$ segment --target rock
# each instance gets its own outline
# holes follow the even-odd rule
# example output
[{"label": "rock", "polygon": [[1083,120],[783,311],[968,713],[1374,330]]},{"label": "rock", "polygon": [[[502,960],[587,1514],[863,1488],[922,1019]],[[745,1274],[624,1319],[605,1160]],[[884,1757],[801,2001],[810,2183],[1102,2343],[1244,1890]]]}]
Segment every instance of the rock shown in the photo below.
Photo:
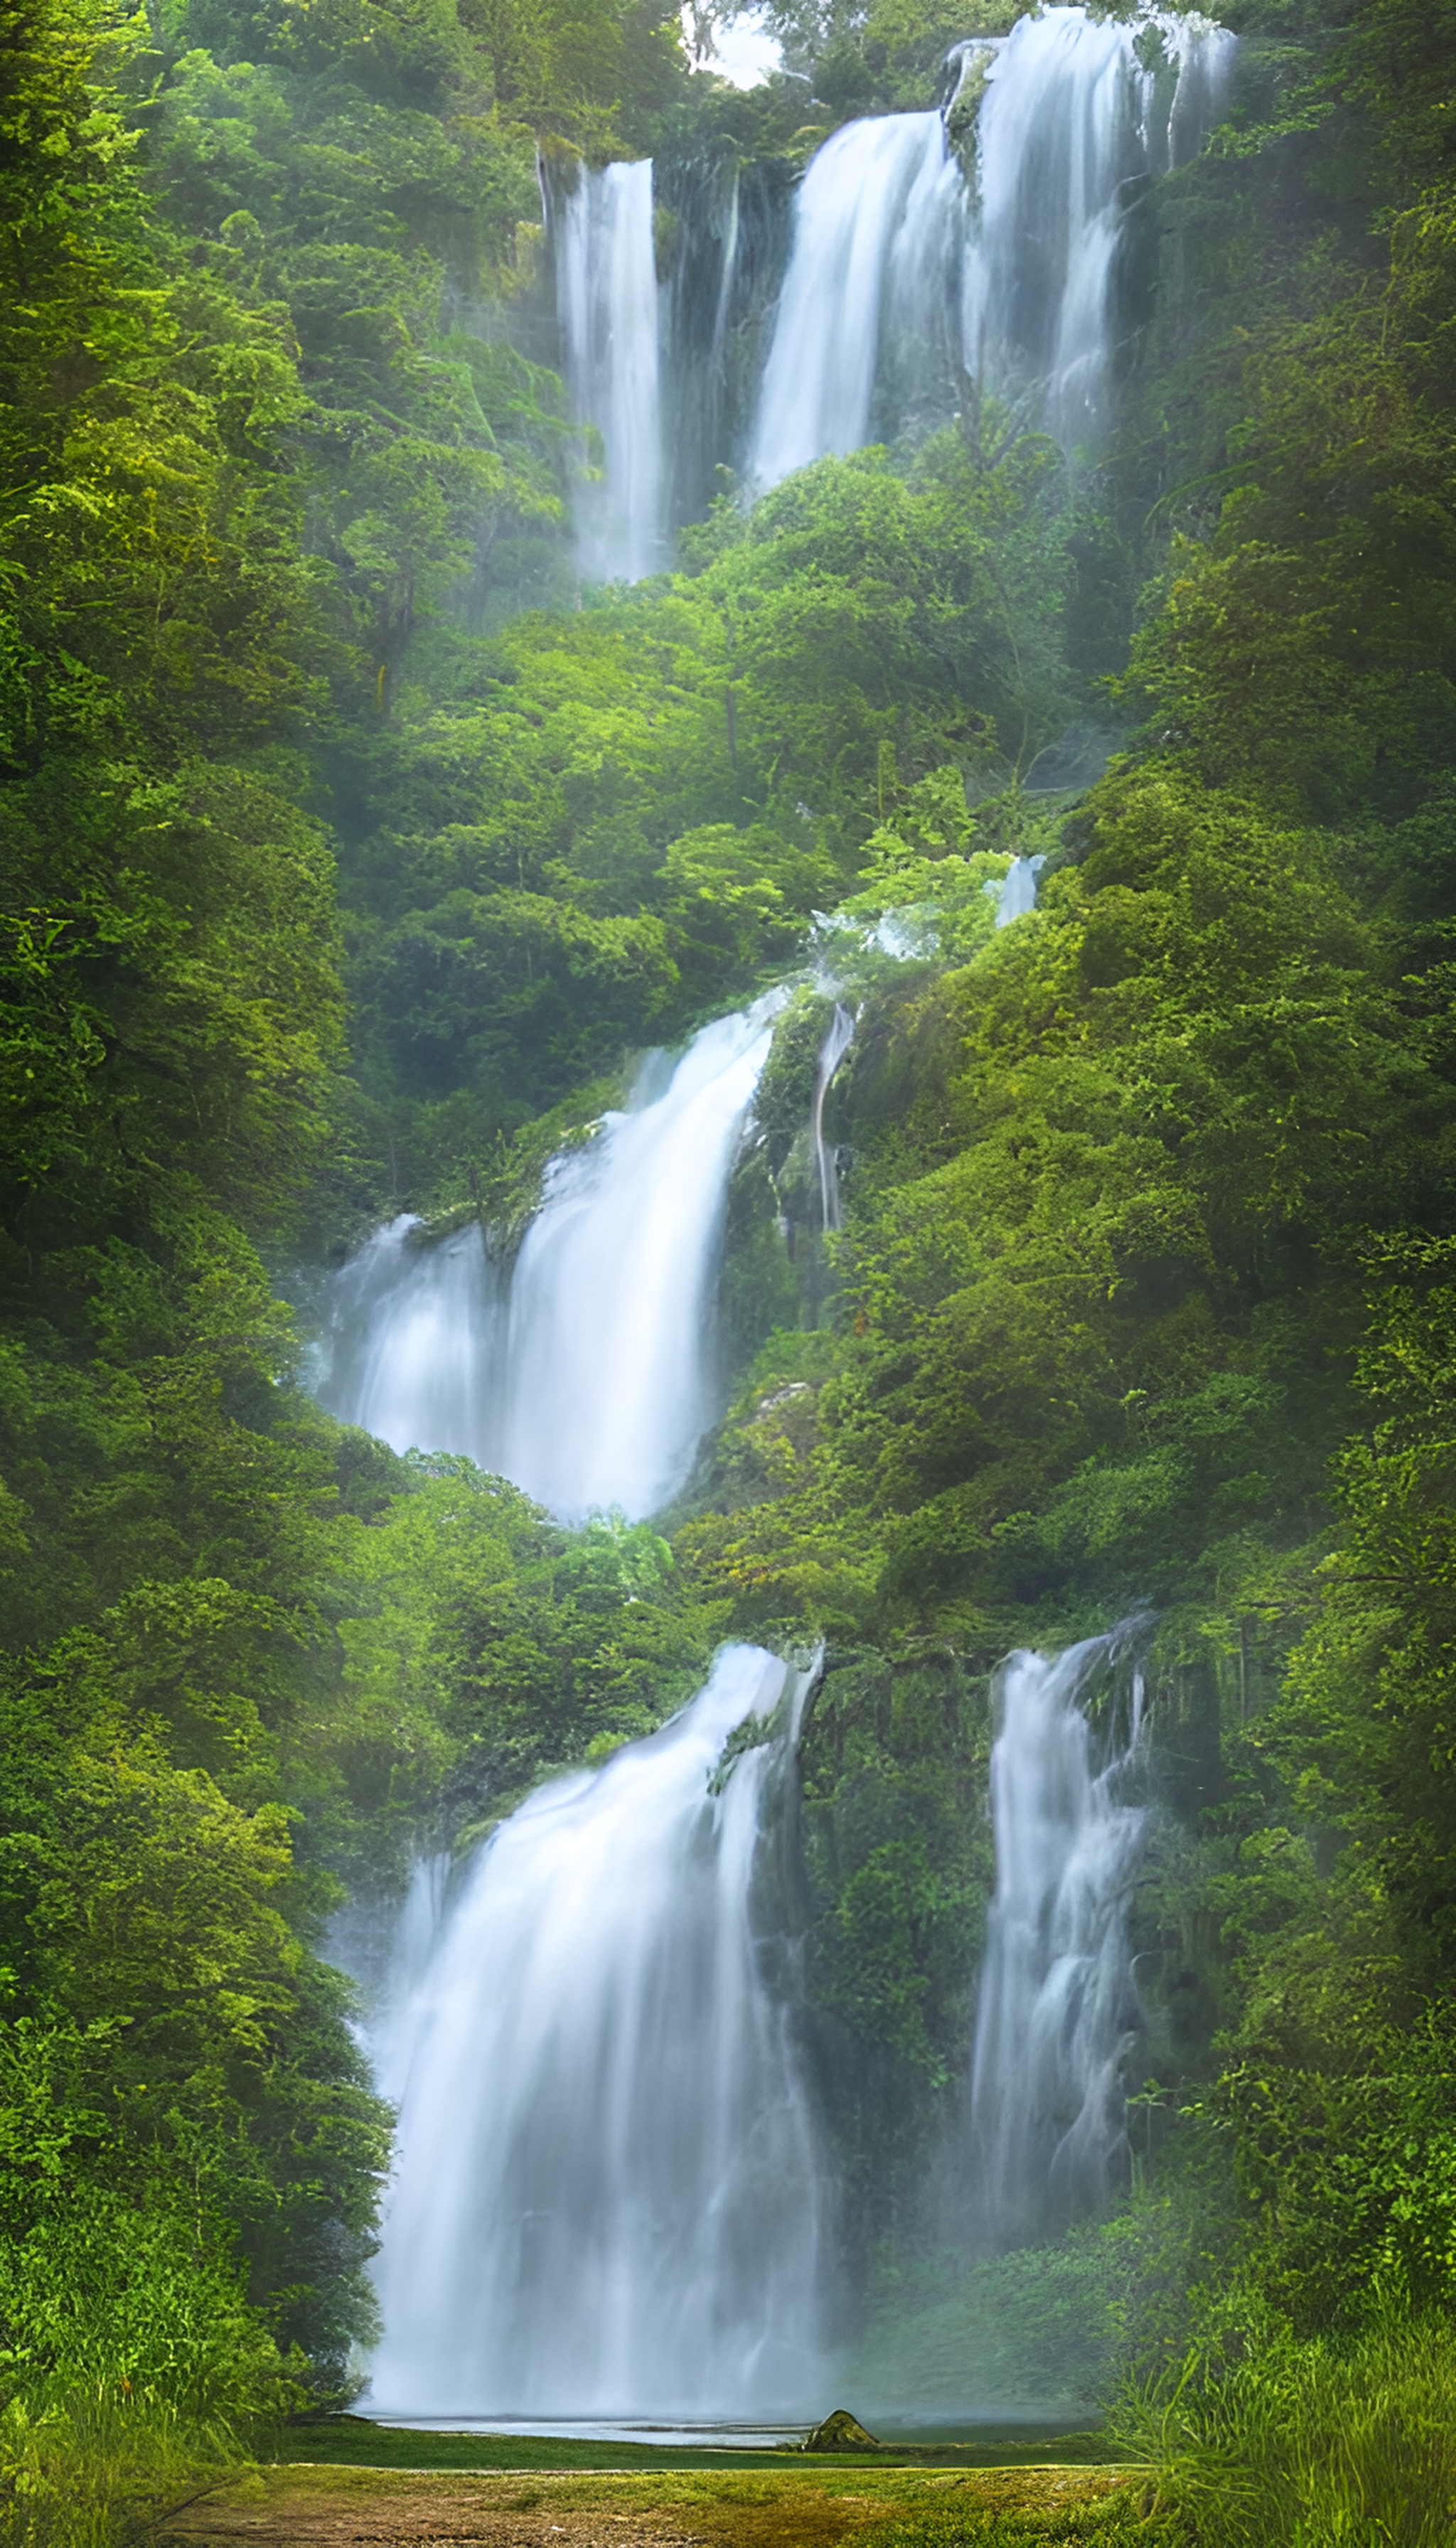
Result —
[{"label": "rock", "polygon": [[882,2446],[849,2411],[841,2409],[835,2411],[811,2431],[803,2445],[804,2451],[817,2452],[878,2451]]}]

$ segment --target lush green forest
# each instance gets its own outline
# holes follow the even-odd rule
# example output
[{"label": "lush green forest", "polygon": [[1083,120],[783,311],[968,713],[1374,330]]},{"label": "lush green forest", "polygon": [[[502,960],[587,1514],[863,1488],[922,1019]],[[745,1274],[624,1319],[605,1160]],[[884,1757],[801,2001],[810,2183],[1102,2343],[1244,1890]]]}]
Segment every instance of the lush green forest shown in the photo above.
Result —
[{"label": "lush green forest", "polygon": [[[1152,2518],[1200,2541],[1446,2537],[1456,2303],[1456,19],[1410,0],[1244,0],[1230,120],[1203,159],[1157,184],[1155,313],[1123,369],[1118,428],[1095,468],[969,395],[956,426],[918,445],[829,460],[747,507],[726,490],[676,568],[633,589],[578,590],[567,525],[580,466],[544,312],[537,149],[795,163],[839,119],[923,102],[951,38],[1006,25],[994,2],[804,0],[774,16],[789,68],[738,93],[689,67],[659,0],[21,0],[0,10],[0,859],[4,875],[4,1233],[0,1233],[0,2536],[103,2541],[209,2462],[348,2395],[390,2123],[321,1952],[327,1916],[351,1890],[388,1889],[412,1844],[461,1841],[547,1768],[606,1754],[692,1688],[726,1635],[828,1642],[803,1764],[814,1914],[808,1943],[826,2044],[865,2091],[842,2155],[876,2259],[878,2337],[928,2343],[973,2297],[928,2245],[914,2194],[962,2070],[990,1842],[986,1674],[1018,1642],[1053,1645],[1154,1609],[1150,1699],[1164,1806],[1134,1912],[1149,1980],[1142,2153],[1125,2211],[1056,2258],[980,2268],[1032,2371],[1071,2316],[1161,2471]],[[303,1388],[298,1268],[334,1262],[385,1214],[520,1222],[551,1148],[619,1088],[628,1056],[667,1044],[793,968],[816,914],[839,914],[864,1012],[832,1130],[848,1145],[847,1229],[810,1238],[803,1129],[825,1012],[796,993],[737,1174],[725,1300],[737,1358],[734,1404],[680,1510],[572,1533],[464,1460],[401,1458],[322,1414]],[[1087,791],[1036,784],[1037,756],[1078,724],[1115,731],[1107,774]],[[1394,2400],[1323,2502],[1289,2433],[1364,2432],[1350,2399]],[[984,880],[1046,854],[1037,920],[993,935]],[[876,957],[872,924],[907,903],[937,914],[940,952],[917,964]]]}]

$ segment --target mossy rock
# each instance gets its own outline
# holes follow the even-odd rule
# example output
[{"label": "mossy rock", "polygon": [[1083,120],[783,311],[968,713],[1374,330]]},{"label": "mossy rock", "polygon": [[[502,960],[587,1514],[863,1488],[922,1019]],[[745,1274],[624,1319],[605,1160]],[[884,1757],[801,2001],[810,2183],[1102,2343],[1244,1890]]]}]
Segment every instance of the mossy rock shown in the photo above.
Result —
[{"label": "mossy rock", "polygon": [[878,2451],[882,2446],[852,2413],[845,2410],[836,2410],[810,2432],[803,2446],[806,2451],[815,2452]]}]

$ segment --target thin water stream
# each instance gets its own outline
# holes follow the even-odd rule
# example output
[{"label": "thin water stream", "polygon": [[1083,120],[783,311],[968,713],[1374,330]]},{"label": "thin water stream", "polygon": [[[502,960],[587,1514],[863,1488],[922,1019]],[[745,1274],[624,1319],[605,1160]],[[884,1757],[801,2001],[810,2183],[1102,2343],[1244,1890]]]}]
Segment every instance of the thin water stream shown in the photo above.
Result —
[{"label": "thin water stream", "polygon": [[1008,2247],[1104,2209],[1126,2153],[1124,2065],[1138,2034],[1127,1939],[1128,1900],[1143,1845],[1146,1812],[1138,1792],[1145,1740],[1142,1680],[1135,1662],[1127,1675],[1126,1701],[1099,1738],[1087,1710],[1092,1688],[1129,1642],[1126,1629],[1049,1657],[1019,1651],[1003,1664],[994,1692],[999,1724],[991,1761],[991,1805],[998,1871],[979,1989],[971,2080],[972,2208],[981,2244]]}]

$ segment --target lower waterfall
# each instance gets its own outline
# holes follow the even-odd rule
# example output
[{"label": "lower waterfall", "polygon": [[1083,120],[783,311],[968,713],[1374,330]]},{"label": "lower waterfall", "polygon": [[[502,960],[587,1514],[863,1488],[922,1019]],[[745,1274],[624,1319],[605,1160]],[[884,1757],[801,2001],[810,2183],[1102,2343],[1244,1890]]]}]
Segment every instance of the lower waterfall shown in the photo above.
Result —
[{"label": "lower waterfall", "polygon": [[1052,1658],[1023,1651],[1008,1658],[998,1677],[999,1729],[991,1757],[991,1795],[997,1873],[979,1991],[971,2085],[971,2209],[975,2236],[990,2246],[1011,2246],[1104,2209],[1126,2151],[1124,2063],[1138,2038],[1126,1931],[1128,1903],[1144,1837],[1146,1814],[1134,1792],[1144,1741],[1141,1673],[1133,1669],[1124,1706],[1114,1684],[1112,1728],[1099,1747],[1085,1705],[1091,1687],[1125,1655],[1127,1631],[1077,1645]]},{"label": "lower waterfall", "polygon": [[[401,2109],[398,2163],[377,2276],[387,2331],[373,2370],[373,2412],[569,2416],[787,2414],[816,2408],[824,2167],[788,2018],[789,1914],[774,1859],[776,1791],[791,1774],[798,1713],[809,1683],[761,1648],[728,1647],[696,1700],[656,1734],[535,1794],[482,1847],[436,1930],[431,1954],[403,1957],[404,2006],[384,2009],[379,2024]],[[724,1753],[741,1728],[760,1738]]]}]

